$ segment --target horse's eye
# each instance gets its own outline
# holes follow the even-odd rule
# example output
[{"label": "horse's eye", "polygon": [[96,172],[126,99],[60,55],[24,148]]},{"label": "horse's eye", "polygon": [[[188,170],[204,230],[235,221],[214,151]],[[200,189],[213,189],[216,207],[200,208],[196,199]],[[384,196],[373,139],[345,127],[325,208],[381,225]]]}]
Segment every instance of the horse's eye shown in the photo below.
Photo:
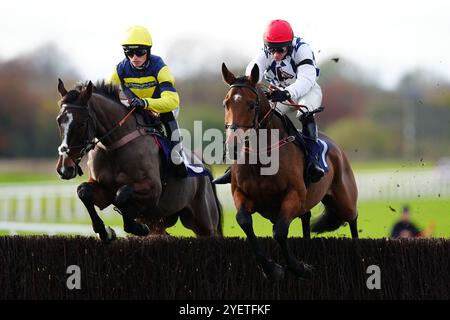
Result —
[{"label": "horse's eye", "polygon": [[255,102],[249,102],[248,105],[249,109],[251,110],[255,108]]}]

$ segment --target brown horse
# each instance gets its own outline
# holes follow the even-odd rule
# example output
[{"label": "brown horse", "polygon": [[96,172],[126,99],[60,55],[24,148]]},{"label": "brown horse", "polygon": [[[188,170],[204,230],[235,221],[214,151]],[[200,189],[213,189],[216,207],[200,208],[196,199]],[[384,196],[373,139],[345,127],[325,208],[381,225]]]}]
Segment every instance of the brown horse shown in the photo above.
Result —
[{"label": "brown horse", "polygon": [[[317,222],[312,227],[312,231],[317,232],[330,231],[338,228],[345,221],[349,222],[352,237],[357,237],[357,187],[349,162],[343,151],[323,133],[319,136],[329,144],[329,150],[326,160],[330,171],[318,182],[306,185],[304,181],[304,154],[301,149],[292,143],[287,143],[279,148],[279,170],[273,175],[260,175],[262,165],[259,161],[255,164],[233,162],[232,168],[231,189],[236,209],[238,210],[236,220],[247,236],[258,262],[265,275],[276,279],[284,277],[284,268],[266,257],[256,238],[252,225],[252,214],[258,212],[273,223],[273,234],[281,249],[289,270],[299,277],[308,278],[312,273],[312,267],[295,259],[288,247],[287,238],[290,224],[297,216],[302,219],[304,237],[309,237],[310,210],[321,201],[325,207],[325,211]],[[271,146],[276,142],[287,141],[288,134],[280,117],[274,116],[274,112],[262,89],[257,84],[259,77],[258,65],[254,66],[249,77],[236,78],[223,63],[222,68],[223,79],[230,87],[224,100],[225,116],[225,124],[228,140],[240,129],[243,133],[251,129],[258,131],[263,128],[269,131],[278,130],[281,141],[270,141]]]},{"label": "brown horse", "polygon": [[62,142],[58,149],[59,153],[57,171],[63,179],[71,179],[82,173],[79,164],[82,157],[88,152],[89,181],[81,184],[78,188],[78,196],[86,207],[92,220],[93,228],[103,241],[111,241],[115,236],[114,231],[105,225],[97,213],[94,205],[102,210],[112,204],[118,208],[123,217],[124,231],[140,236],[148,235],[151,231],[165,234],[165,229],[175,224],[179,217],[184,226],[194,231],[197,236],[207,236],[222,235],[222,211],[210,176],[178,178],[164,170],[166,162],[156,140],[140,127],[144,122],[142,114],[136,114],[121,125],[116,124],[131,111],[120,103],[118,88],[111,85],[100,84],[94,89],[92,83],[67,91],[64,86],[63,82],[59,79],[58,90],[62,97],[57,121],[61,134]]}]

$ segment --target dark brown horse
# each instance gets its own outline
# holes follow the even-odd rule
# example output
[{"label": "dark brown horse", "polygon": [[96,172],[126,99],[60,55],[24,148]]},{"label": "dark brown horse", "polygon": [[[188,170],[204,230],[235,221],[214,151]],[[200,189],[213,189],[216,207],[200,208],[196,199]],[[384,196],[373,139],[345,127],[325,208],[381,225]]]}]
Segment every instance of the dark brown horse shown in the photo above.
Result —
[{"label": "dark brown horse", "polygon": [[111,205],[116,205],[123,217],[124,231],[143,237],[152,231],[162,233],[180,218],[184,226],[194,231],[197,236],[213,236],[222,234],[222,213],[215,189],[209,176],[178,178],[164,170],[165,161],[156,140],[139,127],[144,121],[141,114],[135,114],[120,126],[116,124],[130,112],[120,101],[117,87],[101,84],[94,89],[92,83],[69,91],[65,89],[63,82],[59,79],[58,90],[62,97],[57,121],[61,134],[62,142],[58,149],[59,153],[57,171],[63,179],[71,179],[81,174],[79,164],[82,157],[88,152],[89,181],[81,184],[78,188],[78,196],[87,208],[95,231],[103,241],[111,241],[115,236],[114,231],[103,223],[94,206],[103,209]]},{"label": "dark brown horse", "polygon": [[[311,276],[312,268],[294,257],[288,248],[287,239],[290,224],[297,216],[302,219],[304,237],[310,237],[310,210],[321,201],[325,207],[325,211],[317,222],[311,227],[314,232],[330,231],[338,228],[345,221],[349,222],[352,237],[357,237],[357,187],[349,162],[343,151],[325,135],[321,134],[320,138],[327,141],[329,148],[326,160],[330,171],[318,182],[307,186],[304,181],[304,153],[293,143],[285,143],[279,150],[279,170],[273,175],[261,175],[260,170],[262,166],[260,162],[253,164],[232,164],[231,189],[237,213],[237,221],[247,236],[258,262],[265,275],[276,279],[284,276],[284,268],[271,260],[267,259],[258,242],[252,227],[252,214],[258,212],[273,223],[273,235],[281,248],[289,270],[299,277],[307,278]],[[252,69],[250,77],[236,78],[223,63],[222,68],[223,79],[230,87],[224,100],[225,116],[225,123],[228,139],[240,129],[243,133],[251,129],[257,132],[263,128],[269,131],[278,130],[280,141],[290,141],[281,117],[275,116],[263,91],[257,84],[259,77],[259,70],[257,65]],[[279,141],[269,141],[269,145],[273,145]]]}]

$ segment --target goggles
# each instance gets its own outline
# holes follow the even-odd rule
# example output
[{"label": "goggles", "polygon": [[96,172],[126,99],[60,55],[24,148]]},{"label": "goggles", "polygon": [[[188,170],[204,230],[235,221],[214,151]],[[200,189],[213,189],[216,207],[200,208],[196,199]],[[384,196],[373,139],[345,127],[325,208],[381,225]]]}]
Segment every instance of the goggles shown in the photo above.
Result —
[{"label": "goggles", "polygon": [[278,53],[284,54],[285,53],[288,51],[288,47],[287,46],[285,47],[267,47],[267,49],[271,54]]},{"label": "goggles", "polygon": [[141,57],[145,55],[148,51],[147,49],[134,49],[124,48],[124,54],[130,58],[132,58],[135,54],[137,57]]}]

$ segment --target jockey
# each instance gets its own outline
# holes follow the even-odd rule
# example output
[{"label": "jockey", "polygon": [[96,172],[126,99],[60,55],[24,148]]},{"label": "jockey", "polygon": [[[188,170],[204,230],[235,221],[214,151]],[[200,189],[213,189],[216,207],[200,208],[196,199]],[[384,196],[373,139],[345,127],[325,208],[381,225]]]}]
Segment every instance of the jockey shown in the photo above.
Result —
[{"label": "jockey", "polygon": [[[303,127],[303,132],[310,142],[308,146],[307,172],[312,182],[317,182],[323,177],[324,171],[319,164],[319,156],[318,129],[313,115],[321,105],[322,99],[322,91],[316,81],[319,75],[319,70],[316,65],[314,54],[310,46],[299,37],[295,37],[290,24],[284,20],[273,20],[269,24],[264,35],[264,46],[259,53],[247,66],[246,75],[250,75],[252,69],[256,63],[260,71],[260,81],[265,80],[278,88],[267,95],[272,102],[277,102],[276,109],[282,114],[295,113]],[[214,183],[229,183],[231,179],[231,173],[228,169],[224,176],[216,179]],[[290,99],[300,105],[304,106],[303,112],[294,107],[282,103]]]},{"label": "jockey", "polygon": [[138,109],[136,111],[149,110],[158,113],[166,131],[168,138],[171,139],[174,151],[178,149],[178,152],[172,152],[172,157],[176,156],[177,160],[171,159],[173,165],[177,176],[183,177],[187,177],[187,170],[183,161],[181,145],[181,138],[178,131],[179,127],[176,119],[179,112],[179,96],[174,87],[174,79],[169,69],[160,57],[155,55],[151,54],[152,42],[152,38],[149,32],[145,27],[139,26],[135,26],[128,29],[125,38],[122,43],[125,57],[116,67],[114,72],[111,78],[111,82],[121,87],[123,94],[127,97],[130,102],[130,107]]}]

